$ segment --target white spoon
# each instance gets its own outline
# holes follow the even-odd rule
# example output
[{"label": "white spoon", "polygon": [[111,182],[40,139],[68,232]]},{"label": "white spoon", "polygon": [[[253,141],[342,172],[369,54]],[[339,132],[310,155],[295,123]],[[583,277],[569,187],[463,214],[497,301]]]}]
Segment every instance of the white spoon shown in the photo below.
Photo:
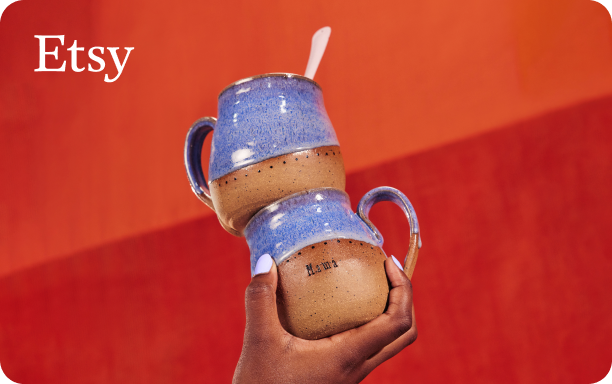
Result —
[{"label": "white spoon", "polygon": [[331,32],[331,27],[324,27],[320,29],[313,35],[311,48],[310,55],[305,73],[305,77],[313,79],[317,70],[327,45]]}]

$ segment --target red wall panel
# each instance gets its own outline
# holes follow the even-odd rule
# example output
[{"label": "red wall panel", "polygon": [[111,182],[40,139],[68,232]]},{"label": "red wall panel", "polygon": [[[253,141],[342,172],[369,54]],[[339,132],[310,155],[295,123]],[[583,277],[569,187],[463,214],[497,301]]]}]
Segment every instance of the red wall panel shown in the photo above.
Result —
[{"label": "red wall panel", "polygon": [[[421,223],[423,246],[413,280],[419,335],[417,342],[373,372],[366,382],[405,383],[593,383],[607,374],[612,356],[612,303],[609,299],[612,249],[607,236],[612,223],[612,150],[612,97],[576,106],[466,140],[350,174],[347,187],[354,206],[365,191],[384,184],[402,189],[413,202]],[[244,241],[226,234],[212,216],[103,246],[16,273],[0,280],[0,361],[9,378],[20,383],[167,383],[228,382],[240,352],[244,322],[243,293],[249,279],[248,250]],[[389,204],[374,207],[371,217],[386,238],[385,251],[399,256],[407,250],[407,223],[398,209]]]}]

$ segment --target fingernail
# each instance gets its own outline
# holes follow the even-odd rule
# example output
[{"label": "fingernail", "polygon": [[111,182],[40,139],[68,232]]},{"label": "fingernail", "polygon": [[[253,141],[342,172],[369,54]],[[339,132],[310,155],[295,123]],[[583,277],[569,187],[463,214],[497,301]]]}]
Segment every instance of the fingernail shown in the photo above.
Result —
[{"label": "fingernail", "polygon": [[273,261],[270,255],[268,254],[264,254],[259,258],[255,267],[254,274],[254,276],[259,274],[268,273],[272,267]]},{"label": "fingernail", "polygon": [[403,271],[403,268],[399,261],[392,255],[392,259],[395,264],[399,269]]}]

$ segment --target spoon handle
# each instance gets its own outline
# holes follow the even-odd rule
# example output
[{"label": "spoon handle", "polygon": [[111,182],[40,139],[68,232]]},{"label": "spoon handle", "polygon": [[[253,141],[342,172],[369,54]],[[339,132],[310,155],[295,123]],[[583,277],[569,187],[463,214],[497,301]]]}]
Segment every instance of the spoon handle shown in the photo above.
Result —
[{"label": "spoon handle", "polygon": [[324,27],[320,29],[313,35],[311,48],[310,55],[306,69],[305,76],[311,79],[313,79],[317,70],[327,45],[331,32],[331,27]]}]

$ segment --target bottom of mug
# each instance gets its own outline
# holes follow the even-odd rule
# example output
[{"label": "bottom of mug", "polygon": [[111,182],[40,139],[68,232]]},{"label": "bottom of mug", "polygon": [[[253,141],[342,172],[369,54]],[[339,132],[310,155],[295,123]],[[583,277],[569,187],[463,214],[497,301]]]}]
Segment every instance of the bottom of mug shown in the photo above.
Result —
[{"label": "bottom of mug", "polygon": [[323,187],[328,187],[345,190],[345,173],[342,153],[339,146],[324,146],[316,148],[303,150],[268,159],[245,167],[213,181],[208,182],[214,207],[220,221],[225,229],[234,235],[241,236],[250,219],[259,211],[266,206],[295,193]]},{"label": "bottom of mug", "polygon": [[277,307],[281,323],[288,332],[298,337],[311,340],[323,338],[365,324],[383,313],[387,304],[389,288],[384,265],[386,257],[381,248],[362,241],[350,239],[333,239],[310,245],[296,252],[278,265]]}]

